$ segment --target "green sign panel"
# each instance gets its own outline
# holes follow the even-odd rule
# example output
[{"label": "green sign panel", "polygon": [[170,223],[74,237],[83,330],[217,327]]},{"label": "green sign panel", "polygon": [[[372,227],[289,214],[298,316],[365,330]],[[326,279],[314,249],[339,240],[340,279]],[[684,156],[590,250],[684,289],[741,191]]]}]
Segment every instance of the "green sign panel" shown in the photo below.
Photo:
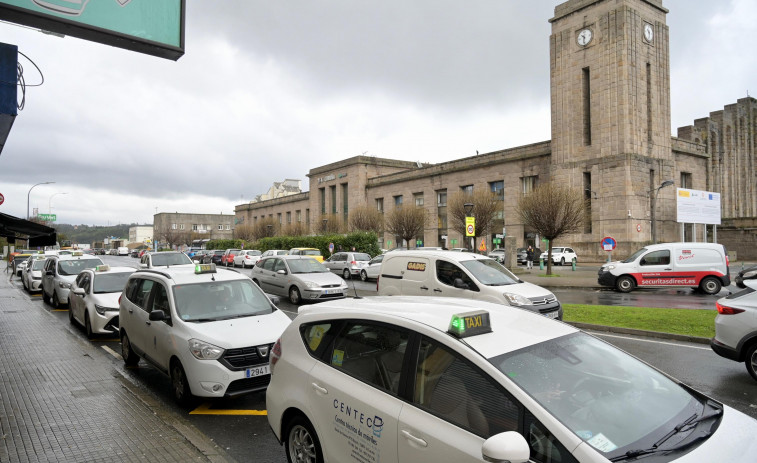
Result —
[{"label": "green sign panel", "polygon": [[38,214],[37,216],[39,220],[53,222],[57,220],[57,215],[55,214]]},{"label": "green sign panel", "polygon": [[185,0],[0,0],[0,19],[27,26],[165,58],[176,60],[184,54]]}]

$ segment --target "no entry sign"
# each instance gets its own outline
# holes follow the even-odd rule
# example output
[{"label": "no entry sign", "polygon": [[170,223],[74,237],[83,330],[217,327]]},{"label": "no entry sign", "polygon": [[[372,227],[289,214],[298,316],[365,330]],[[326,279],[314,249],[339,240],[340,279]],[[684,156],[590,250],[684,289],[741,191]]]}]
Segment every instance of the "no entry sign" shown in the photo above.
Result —
[{"label": "no entry sign", "polygon": [[3,204],[4,200],[4,195],[3,197],[2,193],[0,193],[0,205]]}]

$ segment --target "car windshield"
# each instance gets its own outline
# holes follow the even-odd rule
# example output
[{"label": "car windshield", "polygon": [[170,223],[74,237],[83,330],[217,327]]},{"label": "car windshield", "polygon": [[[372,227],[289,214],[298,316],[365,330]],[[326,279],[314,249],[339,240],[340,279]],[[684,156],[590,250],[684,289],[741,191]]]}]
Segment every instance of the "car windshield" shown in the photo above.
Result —
[{"label": "car windshield", "polygon": [[316,256],[320,256],[321,254],[319,250],[318,250],[312,249],[314,250],[303,250],[298,253],[302,255]]},{"label": "car windshield", "polygon": [[288,259],[287,262],[291,271],[291,273],[295,274],[316,273],[328,273],[329,271],[325,266],[316,260],[312,258],[306,258],[302,259]]},{"label": "car windshield", "polygon": [[521,281],[502,265],[492,259],[477,259],[460,262],[480,283],[489,286],[499,286],[515,284]]},{"label": "car windshield", "polygon": [[58,261],[58,274],[66,276],[77,275],[83,270],[89,268],[93,268],[104,263],[98,258],[92,258],[90,259],[62,260]]},{"label": "car windshield", "polygon": [[625,260],[621,262],[625,263],[630,263],[634,261],[641,255],[649,251],[648,250],[647,248],[643,248],[641,249],[640,249],[634,253],[629,257]]},{"label": "car windshield", "polygon": [[215,250],[212,252],[216,255],[222,255],[226,252],[223,250]]},{"label": "car windshield", "polygon": [[509,353],[490,358],[489,361],[580,438],[602,453],[609,459],[633,449],[650,447],[679,423],[704,409],[703,404],[683,387],[656,370],[614,347],[587,334],[580,332],[537,344]]},{"label": "car windshield", "polygon": [[96,273],[94,278],[93,291],[95,294],[119,292],[123,291],[125,285],[128,278],[132,272],[121,272],[117,273]]},{"label": "car windshield", "polygon": [[365,253],[355,253],[354,256],[354,260],[356,261],[360,261],[367,262],[371,260],[371,258],[369,254]]},{"label": "car windshield", "polygon": [[181,265],[184,264],[192,264],[191,260],[186,254],[180,253],[156,253],[151,256],[152,267],[159,266]]},{"label": "car windshield", "polygon": [[35,259],[32,264],[31,270],[42,270],[44,266],[44,262],[46,262],[42,259]]},{"label": "car windshield", "polygon": [[[563,248],[559,247],[556,247],[552,249],[552,253],[554,254],[558,253],[562,253],[563,252]],[[548,250],[544,252],[548,252]]]},{"label": "car windshield", "polygon": [[244,279],[225,281],[210,281],[201,283],[178,285],[173,286],[174,298],[178,315],[182,320],[189,322],[205,322],[261,315],[272,313],[274,308],[262,291],[250,279]]}]

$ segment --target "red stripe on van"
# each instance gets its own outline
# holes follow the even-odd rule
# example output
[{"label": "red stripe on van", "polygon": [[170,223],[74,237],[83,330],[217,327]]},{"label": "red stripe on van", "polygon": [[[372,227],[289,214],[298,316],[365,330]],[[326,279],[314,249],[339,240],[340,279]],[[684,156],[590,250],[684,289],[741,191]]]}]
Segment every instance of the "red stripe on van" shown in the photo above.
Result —
[{"label": "red stripe on van", "polygon": [[724,276],[721,272],[697,271],[688,271],[686,272],[643,272],[630,274],[636,279],[638,287],[647,286],[698,286],[703,278],[710,276],[720,278]]}]

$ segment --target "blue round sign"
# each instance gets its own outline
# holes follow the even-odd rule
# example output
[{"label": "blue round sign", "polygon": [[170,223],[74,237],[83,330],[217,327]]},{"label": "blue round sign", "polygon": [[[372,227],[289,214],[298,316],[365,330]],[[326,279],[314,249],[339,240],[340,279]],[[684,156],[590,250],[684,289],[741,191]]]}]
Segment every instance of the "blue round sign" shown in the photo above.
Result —
[{"label": "blue round sign", "polygon": [[611,251],[615,249],[617,243],[616,242],[614,238],[610,237],[606,237],[601,240],[601,246],[603,250],[607,251]]},{"label": "blue round sign", "polygon": [[332,242],[333,243],[329,243],[328,249],[329,247],[329,252],[332,253],[334,252],[334,243]]}]

